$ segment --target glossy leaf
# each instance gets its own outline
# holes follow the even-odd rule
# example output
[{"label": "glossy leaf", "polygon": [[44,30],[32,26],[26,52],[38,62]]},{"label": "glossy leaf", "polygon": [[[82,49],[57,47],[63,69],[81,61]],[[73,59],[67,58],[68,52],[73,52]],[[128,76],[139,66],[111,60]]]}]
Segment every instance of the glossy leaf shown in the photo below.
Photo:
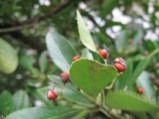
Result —
[{"label": "glossy leaf", "polygon": [[128,84],[128,88],[132,88],[130,87],[134,84],[138,77],[146,67],[147,67],[151,60],[153,56],[159,52],[159,49],[158,49],[154,51],[149,55],[149,56],[139,62],[139,63],[136,67],[134,72]]},{"label": "glossy leaf", "polygon": [[155,111],[159,109],[159,107],[157,107],[156,103],[151,100],[148,100],[148,99],[136,94],[137,93],[129,92],[125,92],[118,91],[114,92],[110,92],[106,95],[105,100],[106,105],[111,108],[114,108],[128,111],[141,112],[151,112]]},{"label": "glossy leaf", "polygon": [[18,110],[25,108],[27,108],[31,106],[31,103],[28,95],[25,91],[21,90],[18,90],[13,96],[13,100],[15,105],[15,109]]},{"label": "glossy leaf", "polygon": [[95,98],[103,89],[111,83],[111,81],[115,79],[117,75],[117,73],[116,69],[112,66],[106,66],[99,63],[95,61],[86,59],[79,59],[79,60],[75,62],[71,65],[70,72],[70,77],[72,82],[76,85],[82,90],[89,95]]},{"label": "glossy leaf", "polygon": [[[77,104],[82,105],[88,107],[93,107],[94,105],[89,102],[82,94],[83,93],[81,93],[77,90],[78,89],[74,87],[71,83],[67,83],[64,87],[62,91],[62,96],[66,99]],[[52,80],[56,85],[55,85],[54,89],[58,91],[61,91],[62,85],[63,87],[63,83],[60,78],[60,77],[53,75],[49,75],[48,78]]]},{"label": "glossy leaf", "polygon": [[62,71],[67,72],[68,72],[70,64],[71,64],[72,60],[72,58],[76,55],[75,51],[65,38],[59,34],[55,31],[49,31],[46,36],[46,44],[50,55],[53,61]]},{"label": "glossy leaf", "polygon": [[10,113],[14,110],[14,106],[12,98],[12,95],[7,91],[3,91],[0,96],[0,114],[1,114],[5,116]]},{"label": "glossy leaf", "polygon": [[88,28],[87,28],[85,23],[80,13],[79,12],[78,10],[77,12],[77,19],[78,29],[80,36],[81,41],[83,44],[84,45],[90,50],[94,51],[95,53],[97,51],[95,45],[95,44],[89,31]]},{"label": "glossy leaf", "polygon": [[0,70],[5,73],[11,73],[15,71],[18,65],[18,60],[17,51],[7,42],[1,38],[0,39]]},{"label": "glossy leaf", "polygon": [[35,108],[22,109],[24,110],[17,111],[12,113],[5,118],[6,119],[63,119],[67,117],[69,117],[76,114],[76,113],[80,112],[80,110],[66,107],[58,107],[54,108],[48,107],[33,107]]}]

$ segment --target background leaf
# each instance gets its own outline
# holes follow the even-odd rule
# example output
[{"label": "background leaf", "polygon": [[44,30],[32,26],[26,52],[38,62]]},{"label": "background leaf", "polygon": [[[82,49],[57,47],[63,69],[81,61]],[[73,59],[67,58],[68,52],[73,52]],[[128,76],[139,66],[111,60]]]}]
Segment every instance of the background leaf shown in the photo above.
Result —
[{"label": "background leaf", "polygon": [[148,97],[154,100],[156,99],[155,96],[154,86],[152,81],[151,81],[149,77],[150,77],[150,74],[148,72],[144,71],[139,75],[139,76],[136,82],[139,87],[142,87],[143,91],[143,94]]},{"label": "background leaf", "polygon": [[130,87],[134,84],[138,77],[146,67],[147,67],[151,60],[153,56],[159,52],[159,49],[158,49],[154,51],[149,55],[149,56],[139,62],[139,63],[136,67],[134,72],[128,84],[128,88],[132,88]]},{"label": "background leaf", "polygon": [[70,116],[71,116],[79,112],[80,112],[80,110],[66,107],[58,107],[54,108],[48,107],[33,107],[35,108],[31,108],[25,109],[12,113],[5,118],[6,119],[59,119],[70,118]]},{"label": "background leaf", "polygon": [[3,91],[0,96],[0,114],[4,115],[5,116],[12,112],[13,110],[14,112],[14,104],[12,99],[12,95],[7,91]]},{"label": "background leaf", "polygon": [[66,38],[65,38],[59,34],[55,31],[51,32],[52,31],[49,31],[46,36],[46,44],[50,55],[53,61],[62,71],[67,72],[69,71],[69,67],[72,61],[72,59],[76,54],[75,50],[72,47],[67,41]]},{"label": "background leaf", "polygon": [[99,63],[95,61],[86,59],[79,59],[78,61],[74,62],[71,66],[70,71],[70,75],[71,81],[75,84],[86,93],[91,96],[95,98],[110,82],[116,78],[117,74],[117,73],[116,69],[112,66],[106,66]]},{"label": "background leaf", "polygon": [[33,56],[22,55],[21,57],[20,55],[20,64],[33,75],[37,75],[38,73],[38,72],[37,68],[33,67],[33,62],[34,64],[36,62],[35,58],[31,57]]},{"label": "background leaf", "polygon": [[84,45],[90,50],[91,50],[95,52],[97,51],[95,45],[95,44],[89,31],[85,24],[85,23],[80,13],[79,12],[78,10],[77,13],[77,19],[78,29],[80,36],[81,41],[83,44]]},{"label": "background leaf", "polygon": [[136,94],[137,93],[129,92],[125,92],[118,91],[114,92],[109,92],[106,96],[105,101],[107,106],[111,108],[121,109],[124,110],[138,112],[150,112],[157,111],[159,108],[159,107],[157,107],[156,103],[151,100],[148,100],[148,99]]},{"label": "background leaf", "polygon": [[132,60],[131,59],[127,59],[126,62],[126,70],[122,73],[124,74],[119,75],[119,77],[117,77],[115,88],[118,89],[124,90],[126,87],[132,75],[133,67]]},{"label": "background leaf", "polygon": [[15,109],[18,110],[25,108],[27,108],[31,106],[31,104],[28,94],[25,92],[27,91],[19,90],[16,92],[15,93],[13,96],[13,101],[15,105]]},{"label": "background leaf", "polygon": [[39,61],[40,71],[44,73],[46,70],[48,66],[48,61],[47,57],[48,53],[45,51],[43,52],[42,52],[39,58]]},{"label": "background leaf", "polygon": [[11,73],[15,71],[18,65],[18,58],[16,50],[7,42],[1,38],[0,39],[0,70],[4,72],[5,73]]}]

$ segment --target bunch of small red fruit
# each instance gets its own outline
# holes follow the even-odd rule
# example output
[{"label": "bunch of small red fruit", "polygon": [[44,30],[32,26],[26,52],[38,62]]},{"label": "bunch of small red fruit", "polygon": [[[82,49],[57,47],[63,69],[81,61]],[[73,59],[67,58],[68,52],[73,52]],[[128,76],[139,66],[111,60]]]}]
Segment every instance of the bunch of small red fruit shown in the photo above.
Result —
[{"label": "bunch of small red fruit", "polygon": [[[114,67],[116,68],[119,73],[124,72],[126,68],[126,64],[124,59],[121,57],[119,57],[115,59],[113,63]],[[50,100],[55,100],[57,98],[58,94],[59,93],[57,93],[53,90],[48,90],[47,94],[47,98]],[[60,77],[63,83],[66,84],[68,81],[69,83],[69,73],[65,72],[62,72],[60,75]],[[98,52],[99,55],[103,58],[108,58],[109,54],[107,50],[105,49],[100,49]],[[80,59],[80,57],[78,54],[76,57],[75,55],[72,59],[72,61],[76,61],[76,60]],[[138,88],[138,93],[142,94],[144,92],[140,90],[142,89],[141,88]]]}]

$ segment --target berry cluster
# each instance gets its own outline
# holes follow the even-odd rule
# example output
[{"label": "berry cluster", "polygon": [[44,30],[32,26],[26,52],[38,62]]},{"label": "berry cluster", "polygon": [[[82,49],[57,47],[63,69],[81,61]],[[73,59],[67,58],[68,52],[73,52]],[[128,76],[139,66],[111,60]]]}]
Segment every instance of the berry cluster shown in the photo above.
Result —
[{"label": "berry cluster", "polygon": [[[121,57],[119,57],[115,59],[113,63],[114,67],[119,71],[117,72],[121,72],[125,71],[126,67],[126,63],[124,59]],[[98,54],[103,58],[108,58],[109,54],[107,50],[105,49],[100,49],[99,51],[98,49]]]},{"label": "berry cluster", "polygon": [[[57,98],[58,94],[58,93],[53,90],[48,90],[47,93],[47,98],[50,100],[55,100]],[[61,72],[63,73],[59,73],[61,74],[59,75],[61,79],[61,80],[65,85],[68,81],[69,83],[69,73],[65,72]],[[72,61],[75,61],[79,59],[81,57],[79,56],[74,56],[72,59]]]},{"label": "berry cluster", "polygon": [[[121,72],[125,71],[126,67],[126,64],[123,58],[121,57],[119,57],[115,59],[113,63],[114,67],[119,71],[117,72]],[[50,100],[55,100],[57,98],[58,94],[59,93],[57,93],[53,90],[48,90],[47,94],[47,98]],[[65,85],[68,81],[69,83],[69,73],[65,72],[62,72],[60,75],[61,80]],[[103,58],[108,58],[109,54],[107,50],[105,49],[100,49],[98,52],[99,55]],[[72,60],[73,61],[77,61],[77,60],[81,58],[79,57],[81,56],[77,55],[73,57]]]}]

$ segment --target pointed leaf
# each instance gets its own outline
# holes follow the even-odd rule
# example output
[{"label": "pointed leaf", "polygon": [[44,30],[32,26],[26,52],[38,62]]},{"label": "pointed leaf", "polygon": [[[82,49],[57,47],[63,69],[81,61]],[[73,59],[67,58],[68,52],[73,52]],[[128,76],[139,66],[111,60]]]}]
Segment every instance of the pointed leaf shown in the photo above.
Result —
[{"label": "pointed leaf", "polygon": [[128,84],[128,88],[132,88],[130,87],[134,84],[138,77],[142,72],[148,65],[153,57],[153,56],[159,52],[159,49],[158,49],[154,51],[149,55],[149,56],[139,62],[139,63],[136,67],[134,72]]},{"label": "pointed leaf", "polygon": [[150,100],[148,100],[148,99],[136,94],[137,93],[129,92],[115,91],[117,92],[109,92],[106,96],[105,101],[107,106],[111,108],[114,108],[124,110],[138,112],[148,112],[155,111],[159,109],[159,107],[156,106],[156,103]]},{"label": "pointed leaf", "polygon": [[10,73],[14,72],[18,65],[18,59],[16,50],[7,42],[4,40],[0,38],[0,70],[4,72],[5,73]]},{"label": "pointed leaf", "polygon": [[42,54],[40,56],[39,61],[40,71],[44,73],[46,70],[48,66],[47,52],[45,51],[46,52],[42,52]]},{"label": "pointed leaf", "polygon": [[75,51],[65,38],[59,34],[55,31],[49,31],[46,36],[46,44],[50,55],[53,61],[62,71],[67,72],[68,72],[70,64],[71,64],[72,60],[72,58],[76,55]]},{"label": "pointed leaf", "polygon": [[154,87],[153,82],[149,79],[150,75],[148,72],[144,71],[139,75],[139,76],[136,82],[139,87],[142,87],[143,91],[143,95],[144,95],[150,98],[155,100],[156,99],[155,96],[156,98]]},{"label": "pointed leaf", "polygon": [[80,13],[79,12],[78,10],[77,12],[77,19],[78,29],[80,36],[81,41],[83,44],[84,45],[90,50],[94,51],[95,53],[97,51],[95,45],[95,44],[89,31],[88,28],[87,28],[85,23]]},{"label": "pointed leaf", "polygon": [[116,78],[117,74],[117,73],[116,69],[112,66],[106,66],[99,63],[95,61],[86,59],[82,59],[78,60],[71,65],[70,72],[70,77],[73,83],[75,84],[86,93],[91,96],[95,98],[109,83]]}]

